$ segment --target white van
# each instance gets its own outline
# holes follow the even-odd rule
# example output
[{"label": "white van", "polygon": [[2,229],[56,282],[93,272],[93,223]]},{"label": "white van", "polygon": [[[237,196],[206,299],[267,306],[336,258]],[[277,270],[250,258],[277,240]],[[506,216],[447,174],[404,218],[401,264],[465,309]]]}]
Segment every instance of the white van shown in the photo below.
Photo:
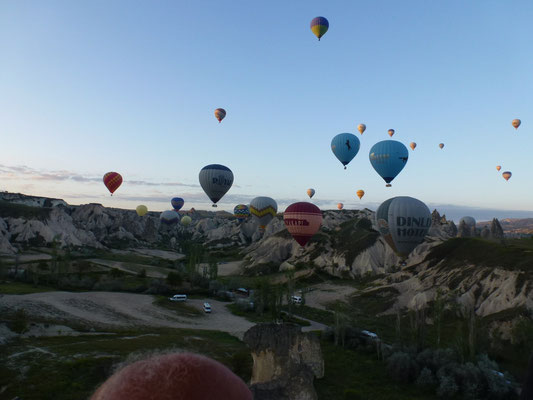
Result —
[{"label": "white van", "polygon": [[187,295],[183,294],[177,294],[169,298],[170,301],[174,301],[183,302],[187,301]]},{"label": "white van", "polygon": [[203,309],[205,313],[211,313],[211,307],[209,303],[205,302],[203,304]]},{"label": "white van", "polygon": [[295,295],[291,296],[291,299],[292,303],[297,304],[302,304],[302,297],[300,296],[293,296]]}]

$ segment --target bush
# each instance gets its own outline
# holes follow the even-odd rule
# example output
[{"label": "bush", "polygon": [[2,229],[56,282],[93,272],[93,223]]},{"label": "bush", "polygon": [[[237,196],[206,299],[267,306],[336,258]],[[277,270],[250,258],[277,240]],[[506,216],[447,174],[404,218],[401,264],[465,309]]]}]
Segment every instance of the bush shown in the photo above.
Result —
[{"label": "bush", "polygon": [[388,358],[387,363],[387,369],[389,373],[396,381],[401,382],[413,382],[418,375],[420,369],[417,363],[412,354],[403,352],[397,352]]},{"label": "bush", "polygon": [[124,289],[124,284],[121,280],[111,279],[105,279],[98,282],[93,286],[93,290],[100,291],[123,291]]},{"label": "bush", "polygon": [[426,367],[424,367],[421,372],[416,381],[416,385],[424,389],[428,389],[433,387],[437,385],[437,381],[435,377],[430,369]]},{"label": "bush", "polygon": [[359,391],[352,389],[346,389],[344,392],[344,400],[364,400],[364,397],[362,397]]},{"label": "bush", "polygon": [[171,294],[172,290],[170,286],[166,284],[163,280],[157,279],[155,279],[150,282],[150,286],[146,292],[148,294],[157,294],[166,295]]},{"label": "bush", "polygon": [[146,278],[146,268],[145,270],[144,268],[140,270],[137,275],[140,278]]},{"label": "bush", "polygon": [[10,329],[16,333],[21,334],[25,332],[28,328],[28,316],[25,310],[21,308],[16,310],[13,316],[13,318],[10,324]]},{"label": "bush", "polygon": [[183,280],[181,275],[176,272],[169,272],[166,278],[166,281],[169,285],[174,286],[179,286],[182,284]]},{"label": "bush", "polygon": [[454,396],[458,392],[459,388],[456,383],[453,377],[447,375],[443,375],[438,378],[440,383],[437,392],[437,396],[444,398],[450,398]]},{"label": "bush", "polygon": [[120,270],[116,268],[111,268],[109,272],[109,275],[112,277],[116,278],[121,277],[125,274],[124,271]]}]

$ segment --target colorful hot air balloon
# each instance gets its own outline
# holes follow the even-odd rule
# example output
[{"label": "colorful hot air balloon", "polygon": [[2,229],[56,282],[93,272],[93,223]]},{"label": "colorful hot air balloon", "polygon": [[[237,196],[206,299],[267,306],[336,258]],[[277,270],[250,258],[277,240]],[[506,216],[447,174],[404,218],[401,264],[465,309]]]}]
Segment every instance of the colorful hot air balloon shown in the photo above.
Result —
[{"label": "colorful hot air balloon", "polygon": [[320,39],[327,31],[329,27],[329,23],[327,19],[323,17],[320,16],[313,19],[310,24],[310,27],[312,31],[318,39],[320,42]]},{"label": "colorful hot air balloon", "polygon": [[440,149],[443,149],[444,145],[445,144],[441,143],[438,145]]},{"label": "colorful hot air balloon", "polygon": [[180,221],[180,214],[173,210],[165,210],[167,211],[163,211],[160,215],[160,221],[168,225],[174,224]]},{"label": "colorful hot air balloon", "polygon": [[499,165],[496,166],[497,171],[500,171],[501,170],[501,166]]},{"label": "colorful hot air balloon", "polygon": [[521,124],[521,120],[519,119],[513,119],[512,121],[512,125],[515,129],[519,129],[518,128]]},{"label": "colorful hot air balloon", "polygon": [[337,206],[338,209],[341,210],[342,210],[344,206],[343,203],[338,203]]},{"label": "colorful hot air balloon", "polygon": [[389,199],[380,205],[375,214],[376,224],[381,235],[394,252],[403,258],[407,257],[415,247],[423,241],[432,223],[431,214],[427,206],[419,200],[411,197],[401,196]]},{"label": "colorful hot air balloon", "polygon": [[363,195],[364,197],[365,192],[362,190],[358,190],[356,193],[360,200],[361,198],[362,200]]},{"label": "colorful hot air balloon", "polygon": [[366,125],[364,124],[359,124],[357,128],[360,133],[363,134],[366,129]]},{"label": "colorful hot air balloon", "polygon": [[217,108],[214,113],[216,118],[219,122],[219,123],[224,119],[226,115],[226,111],[222,108]]},{"label": "colorful hot air balloon", "polygon": [[243,220],[249,217],[250,216],[250,212],[249,207],[243,204],[240,204],[234,207],[234,215],[237,219],[242,220]]},{"label": "colorful hot air balloon", "polygon": [[136,211],[139,217],[140,215],[141,217],[147,214],[148,210],[146,206],[144,205],[140,205],[136,207]]},{"label": "colorful hot air balloon", "polygon": [[257,220],[261,229],[264,229],[272,219],[276,216],[277,210],[277,204],[275,200],[269,197],[260,196],[253,199],[250,203],[250,207],[249,207],[251,215]]},{"label": "colorful hot air balloon", "polygon": [[390,182],[397,176],[406,165],[408,158],[408,149],[400,142],[392,140],[386,140],[376,143],[371,149],[369,155],[370,162],[378,174],[385,180],[387,188],[391,186]]},{"label": "colorful hot air balloon", "polygon": [[388,135],[391,137],[394,135],[395,131],[394,129],[389,129],[388,131]]},{"label": "colorful hot air balloon", "polygon": [[331,148],[334,154],[338,159],[344,166],[344,169],[346,169],[346,165],[355,157],[359,150],[360,146],[360,142],[358,138],[354,135],[350,133],[342,133],[335,136],[332,140],[331,144]]},{"label": "colorful hot air balloon", "polygon": [[296,241],[303,247],[304,247],[315,233],[319,230],[322,220],[322,213],[320,209],[312,203],[304,202],[298,202],[288,206],[283,215],[284,222],[289,232]]},{"label": "colorful hot air balloon", "polygon": [[175,211],[179,211],[182,208],[184,204],[184,199],[179,197],[175,197],[171,199],[171,204]]},{"label": "colorful hot air balloon", "polygon": [[310,198],[312,198],[314,196],[315,192],[315,190],[311,188],[309,188],[308,190],[307,188],[307,193]]},{"label": "colorful hot air balloon", "polygon": [[192,218],[190,216],[186,215],[184,216],[183,216],[181,220],[181,224],[184,226],[188,226],[192,221]]},{"label": "colorful hot air balloon", "polygon": [[410,144],[410,148],[413,150],[416,148],[417,144],[415,142],[411,142]]},{"label": "colorful hot air balloon", "polygon": [[103,180],[104,183],[108,190],[110,191],[111,195],[119,188],[123,181],[122,177],[119,173],[115,172],[109,172],[104,175]]},{"label": "colorful hot air balloon", "polygon": [[217,164],[211,164],[202,168],[199,174],[199,181],[204,191],[213,203],[212,207],[216,207],[216,203],[220,200],[231,187],[233,183],[234,177],[232,172],[228,167]]},{"label": "colorful hot air balloon", "polygon": [[512,174],[510,171],[506,171],[502,173],[503,178],[507,181],[511,178]]}]

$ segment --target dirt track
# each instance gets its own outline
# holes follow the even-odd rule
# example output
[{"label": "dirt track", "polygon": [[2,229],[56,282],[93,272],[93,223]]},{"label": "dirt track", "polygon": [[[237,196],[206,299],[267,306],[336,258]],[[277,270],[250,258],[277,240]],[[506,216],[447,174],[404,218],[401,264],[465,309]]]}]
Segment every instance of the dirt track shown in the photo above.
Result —
[{"label": "dirt track", "polygon": [[[228,311],[225,303],[210,299],[208,300],[212,307],[212,313],[194,317],[184,317],[171,310],[153,305],[154,297],[150,295],[108,292],[85,292],[81,293],[63,292],[46,292],[24,295],[5,295],[0,298],[0,310],[23,308],[32,316],[63,320],[68,326],[68,321],[89,325],[93,325],[96,330],[107,327],[121,327],[125,328],[143,326],[182,328],[225,331],[240,338],[254,324],[241,317],[235,316]],[[204,300],[190,299],[186,303],[201,310]],[[324,326],[313,322],[312,326],[304,328],[304,330],[321,330]]]}]

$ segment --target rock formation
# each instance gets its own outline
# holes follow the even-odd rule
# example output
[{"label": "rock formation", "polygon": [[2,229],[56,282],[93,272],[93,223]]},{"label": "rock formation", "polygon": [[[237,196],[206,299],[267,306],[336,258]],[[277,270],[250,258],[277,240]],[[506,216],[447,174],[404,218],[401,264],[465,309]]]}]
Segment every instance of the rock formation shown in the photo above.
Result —
[{"label": "rock formation", "polygon": [[491,238],[494,239],[500,240],[504,238],[504,235],[503,230],[497,218],[493,218],[490,228]]},{"label": "rock formation", "polygon": [[314,400],[318,398],[313,386],[313,378],[322,378],[324,374],[324,363],[318,338],[313,333],[302,333],[299,326],[291,324],[278,324],[272,323],[255,325],[246,332],[243,340],[251,349],[254,364],[251,381],[251,389],[256,400]]}]

